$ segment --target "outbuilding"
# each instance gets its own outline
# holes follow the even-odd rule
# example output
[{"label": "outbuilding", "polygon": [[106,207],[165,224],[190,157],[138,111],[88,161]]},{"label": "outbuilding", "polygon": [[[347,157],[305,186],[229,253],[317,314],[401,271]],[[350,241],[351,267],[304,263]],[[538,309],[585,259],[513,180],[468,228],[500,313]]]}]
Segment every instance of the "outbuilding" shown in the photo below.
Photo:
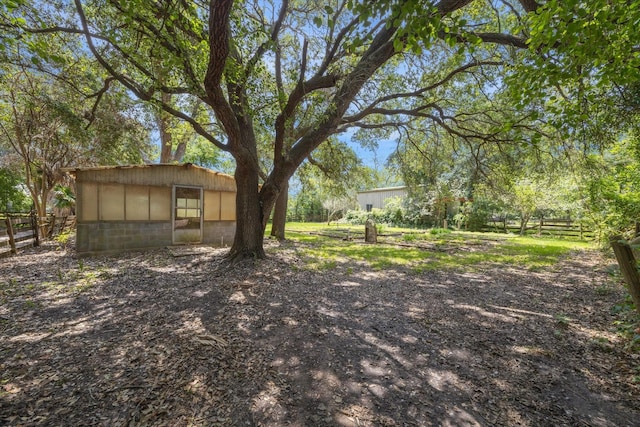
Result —
[{"label": "outbuilding", "polygon": [[110,253],[128,250],[161,247],[171,245],[204,243],[219,246],[231,245],[236,229],[236,183],[232,176],[190,164],[150,164],[143,165],[76,168],[67,170],[76,180],[76,201],[77,229],[76,246],[78,254]]},{"label": "outbuilding", "polygon": [[369,190],[361,191],[357,193],[358,202],[360,209],[369,212],[371,212],[373,208],[380,209],[385,209],[386,201],[391,198],[399,197],[403,199],[407,197],[408,191],[407,186],[400,186],[398,187],[378,188]]}]

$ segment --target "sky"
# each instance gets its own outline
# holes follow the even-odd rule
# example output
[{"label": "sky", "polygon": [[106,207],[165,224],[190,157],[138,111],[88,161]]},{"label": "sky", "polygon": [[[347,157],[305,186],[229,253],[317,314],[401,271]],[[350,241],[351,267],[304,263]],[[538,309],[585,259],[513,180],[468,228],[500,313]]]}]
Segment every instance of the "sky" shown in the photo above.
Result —
[{"label": "sky", "polygon": [[363,147],[358,143],[350,140],[344,140],[354,151],[363,162],[364,165],[376,169],[383,168],[388,158],[396,148],[398,142],[394,140],[383,140],[378,143],[378,147],[375,151],[367,147]]}]

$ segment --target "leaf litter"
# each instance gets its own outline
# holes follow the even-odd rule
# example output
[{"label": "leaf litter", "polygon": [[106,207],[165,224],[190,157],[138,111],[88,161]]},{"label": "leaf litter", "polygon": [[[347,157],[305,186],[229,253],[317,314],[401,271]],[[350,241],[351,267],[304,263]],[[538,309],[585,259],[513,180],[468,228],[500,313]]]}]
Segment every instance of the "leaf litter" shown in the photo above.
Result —
[{"label": "leaf litter", "polygon": [[266,243],[269,259],[227,267],[221,262],[225,251],[211,248],[169,249],[78,259],[72,249],[59,249],[52,243],[28,250],[0,262],[0,424],[12,426],[68,425],[103,426],[495,426],[634,426],[640,418],[640,361],[637,354],[625,349],[612,326],[611,307],[623,299],[624,288],[608,274],[609,261],[596,252],[581,252],[541,271],[523,271],[502,264],[474,272],[448,271],[417,273],[400,267],[372,271],[363,263],[338,263],[328,271],[307,268],[295,244]]}]

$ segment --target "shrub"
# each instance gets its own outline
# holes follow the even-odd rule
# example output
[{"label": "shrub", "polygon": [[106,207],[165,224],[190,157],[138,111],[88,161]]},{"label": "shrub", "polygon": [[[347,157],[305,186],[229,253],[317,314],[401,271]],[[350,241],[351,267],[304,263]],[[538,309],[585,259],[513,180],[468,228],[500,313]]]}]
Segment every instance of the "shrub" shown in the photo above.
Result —
[{"label": "shrub", "polygon": [[469,231],[481,231],[485,225],[486,225],[490,222],[493,212],[498,210],[496,205],[490,201],[482,198],[466,203],[463,207],[463,212],[466,216],[466,226]]},{"label": "shrub", "polygon": [[433,228],[429,230],[429,232],[431,235],[435,235],[450,234],[452,231],[448,229],[442,228]]},{"label": "shrub", "polygon": [[357,210],[348,210],[343,218],[347,223],[354,225],[364,225],[369,217],[370,213],[365,211]]},{"label": "shrub", "polygon": [[405,242],[413,242],[419,239],[419,235],[415,233],[406,233],[408,234],[403,234],[403,236],[402,237]]}]

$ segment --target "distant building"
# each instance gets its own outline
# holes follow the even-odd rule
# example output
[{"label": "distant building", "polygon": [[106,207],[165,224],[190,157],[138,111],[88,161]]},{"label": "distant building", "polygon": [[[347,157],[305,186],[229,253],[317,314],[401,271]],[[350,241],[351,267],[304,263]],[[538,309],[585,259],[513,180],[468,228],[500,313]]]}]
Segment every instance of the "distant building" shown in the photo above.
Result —
[{"label": "distant building", "polygon": [[358,203],[361,209],[370,212],[373,208],[384,209],[385,205],[387,199],[398,197],[405,199],[408,194],[408,188],[405,186],[396,187],[380,188],[359,192],[357,195]]}]

